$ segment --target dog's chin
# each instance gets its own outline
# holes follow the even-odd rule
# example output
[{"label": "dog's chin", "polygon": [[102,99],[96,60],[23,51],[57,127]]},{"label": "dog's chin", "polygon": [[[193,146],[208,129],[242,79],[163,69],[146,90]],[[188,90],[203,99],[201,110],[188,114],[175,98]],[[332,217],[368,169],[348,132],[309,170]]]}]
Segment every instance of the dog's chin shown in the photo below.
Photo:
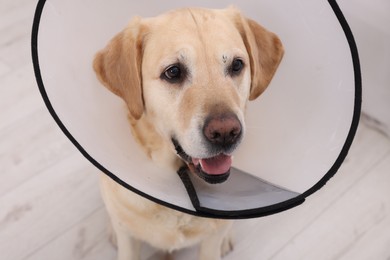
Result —
[{"label": "dog's chin", "polygon": [[215,156],[207,158],[194,158],[190,156],[186,153],[176,139],[172,139],[175,149],[178,155],[187,165],[191,172],[195,174],[206,182],[212,184],[217,184],[225,182],[229,178],[232,161],[232,156],[227,154],[221,153]]}]

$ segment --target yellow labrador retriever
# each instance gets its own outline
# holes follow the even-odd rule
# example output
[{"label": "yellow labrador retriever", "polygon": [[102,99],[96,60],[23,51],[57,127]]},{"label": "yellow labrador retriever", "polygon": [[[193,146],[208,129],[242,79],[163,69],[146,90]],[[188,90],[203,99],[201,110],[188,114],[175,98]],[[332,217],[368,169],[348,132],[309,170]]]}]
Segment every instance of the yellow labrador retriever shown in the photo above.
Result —
[{"label": "yellow labrador retriever", "polygon": [[[256,99],[266,88],[270,82],[283,56],[283,47],[278,37],[255,22],[242,16],[239,11],[234,8],[215,10],[193,8],[177,10],[149,19],[134,18],[125,29],[113,38],[104,49],[97,53],[94,62],[94,69],[102,84],[126,102],[133,135],[150,159],[160,165],[171,168],[173,175],[182,165],[187,165],[192,172],[209,183],[220,183],[228,179],[232,160],[232,154],[245,135],[245,125],[244,116],[247,101]],[[200,218],[173,210],[144,199],[122,187],[106,176],[101,176],[102,194],[111,219],[118,246],[118,259],[139,259],[140,241],[144,241],[157,248],[169,252],[200,243],[199,259],[219,259],[232,248],[229,233],[231,222],[226,220]]]}]

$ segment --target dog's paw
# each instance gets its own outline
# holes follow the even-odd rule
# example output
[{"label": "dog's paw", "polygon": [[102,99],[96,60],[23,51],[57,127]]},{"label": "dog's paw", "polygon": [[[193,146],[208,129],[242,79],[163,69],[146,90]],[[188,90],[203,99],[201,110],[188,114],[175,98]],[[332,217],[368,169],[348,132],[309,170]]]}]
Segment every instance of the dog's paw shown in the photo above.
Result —
[{"label": "dog's paw", "polygon": [[233,240],[230,234],[223,239],[221,247],[221,257],[223,257],[227,255],[234,250],[234,246]]},{"label": "dog's paw", "polygon": [[111,223],[108,223],[107,228],[108,239],[112,246],[117,249],[118,247],[117,238]]}]

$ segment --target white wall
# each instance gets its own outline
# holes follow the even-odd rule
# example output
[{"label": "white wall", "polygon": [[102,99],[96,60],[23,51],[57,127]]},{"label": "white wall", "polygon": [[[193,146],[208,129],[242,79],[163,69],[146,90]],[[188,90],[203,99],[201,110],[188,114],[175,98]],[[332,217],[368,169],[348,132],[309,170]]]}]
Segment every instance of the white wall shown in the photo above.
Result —
[{"label": "white wall", "polygon": [[339,0],[338,2],[354,34],[360,56],[363,82],[363,112],[370,117],[375,124],[383,131],[390,135],[390,0]]}]

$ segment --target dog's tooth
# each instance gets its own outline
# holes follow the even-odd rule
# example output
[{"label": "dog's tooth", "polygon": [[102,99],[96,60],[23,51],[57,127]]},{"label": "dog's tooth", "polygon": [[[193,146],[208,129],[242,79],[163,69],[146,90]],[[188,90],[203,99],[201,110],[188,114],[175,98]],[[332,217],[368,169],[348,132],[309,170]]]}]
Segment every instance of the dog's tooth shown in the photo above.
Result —
[{"label": "dog's tooth", "polygon": [[195,166],[198,166],[199,165],[201,160],[199,159],[194,159],[193,157],[192,161]]},{"label": "dog's tooth", "polygon": [[203,170],[204,168],[202,161],[203,160],[199,160],[199,164],[197,165],[200,165],[200,169]]}]

